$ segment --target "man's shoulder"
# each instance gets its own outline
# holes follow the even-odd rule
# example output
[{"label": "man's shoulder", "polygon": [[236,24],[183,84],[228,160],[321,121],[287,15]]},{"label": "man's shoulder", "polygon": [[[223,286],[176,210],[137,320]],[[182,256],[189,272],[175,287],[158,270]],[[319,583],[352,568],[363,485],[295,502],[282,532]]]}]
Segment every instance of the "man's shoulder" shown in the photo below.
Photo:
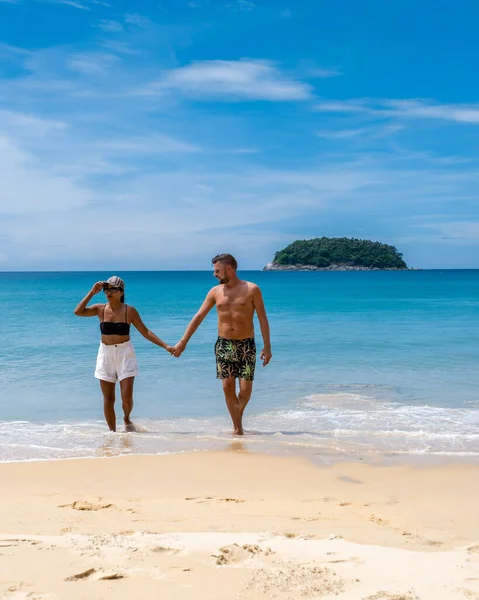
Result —
[{"label": "man's shoulder", "polygon": [[249,290],[249,291],[253,292],[260,289],[259,285],[255,283],[249,281],[243,280],[243,283],[247,285]]}]

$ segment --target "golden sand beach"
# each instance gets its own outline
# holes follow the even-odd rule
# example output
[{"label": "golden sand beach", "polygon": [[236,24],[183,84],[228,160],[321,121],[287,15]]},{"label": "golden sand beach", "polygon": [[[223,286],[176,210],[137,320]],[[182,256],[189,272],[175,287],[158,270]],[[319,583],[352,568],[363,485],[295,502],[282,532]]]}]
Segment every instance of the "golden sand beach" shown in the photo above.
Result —
[{"label": "golden sand beach", "polygon": [[304,458],[281,457],[243,452],[237,451],[99,459],[1,464],[0,599],[57,600],[149,599],[216,600],[245,599],[432,600],[479,599],[479,465],[451,464],[437,466],[366,464],[360,461],[318,467]]}]

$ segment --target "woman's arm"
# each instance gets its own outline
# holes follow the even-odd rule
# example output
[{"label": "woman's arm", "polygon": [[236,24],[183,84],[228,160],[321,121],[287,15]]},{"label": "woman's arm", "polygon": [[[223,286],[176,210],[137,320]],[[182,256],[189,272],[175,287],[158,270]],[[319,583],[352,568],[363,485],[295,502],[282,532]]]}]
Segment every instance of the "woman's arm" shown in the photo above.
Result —
[{"label": "woman's arm", "polygon": [[172,352],[173,348],[166,343],[157,336],[150,330],[146,327],[141,318],[137,310],[133,307],[129,306],[130,313],[132,316],[132,320],[131,322],[140,333],[148,340],[170,353]]},{"label": "woman's arm", "polygon": [[103,282],[97,282],[88,293],[80,302],[74,310],[74,314],[78,316],[85,317],[90,317],[98,315],[98,309],[103,305],[97,304],[87,308],[87,305],[91,298],[102,290],[103,286]]}]

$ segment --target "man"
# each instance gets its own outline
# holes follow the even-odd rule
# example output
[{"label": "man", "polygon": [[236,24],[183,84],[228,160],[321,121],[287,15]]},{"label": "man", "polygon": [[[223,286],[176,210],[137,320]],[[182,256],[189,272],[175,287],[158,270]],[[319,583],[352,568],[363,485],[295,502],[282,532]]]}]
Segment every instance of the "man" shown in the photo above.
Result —
[{"label": "man", "polygon": [[[253,318],[256,311],[260,325],[264,346],[260,356],[265,367],[272,359],[269,327],[260,287],[254,284],[239,279],[237,275],[237,262],[231,254],[221,254],[213,257],[214,276],[219,280],[219,285],[212,288],[208,293],[201,307],[189,324],[181,340],[174,347],[172,354],[179,358],[190,339],[211,309],[216,305],[218,317],[218,339],[215,345],[215,350],[217,369],[217,378],[221,379],[226,402],[233,424],[235,435],[244,435],[242,421],[244,411],[251,397],[256,360],[256,353]],[[239,379],[239,392],[237,395],[236,380]]]}]

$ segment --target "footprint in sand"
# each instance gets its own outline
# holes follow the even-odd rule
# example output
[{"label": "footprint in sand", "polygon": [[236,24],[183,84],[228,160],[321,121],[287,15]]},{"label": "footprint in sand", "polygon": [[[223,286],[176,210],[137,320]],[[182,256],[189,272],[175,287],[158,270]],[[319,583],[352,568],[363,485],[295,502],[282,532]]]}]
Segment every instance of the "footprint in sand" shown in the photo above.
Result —
[{"label": "footprint in sand", "polygon": [[65,578],[65,581],[77,581],[89,578],[92,575],[96,572],[96,568],[91,568],[89,569],[84,571],[80,573]]},{"label": "footprint in sand", "polygon": [[0,600],[57,600],[58,597],[55,595],[47,593],[47,594],[32,592],[28,592],[18,591],[2,596]]},{"label": "footprint in sand", "polygon": [[383,591],[380,591],[373,595],[363,598],[363,600],[419,600],[419,598],[414,594],[410,592],[403,594],[396,594]]},{"label": "footprint in sand", "polygon": [[167,547],[161,546],[157,546],[153,548],[152,547],[151,551],[156,553],[163,554],[176,554],[180,552],[180,550],[176,548]]},{"label": "footprint in sand", "polygon": [[468,554],[479,554],[479,544],[475,544],[475,545],[468,547],[467,550]]},{"label": "footprint in sand", "polygon": [[221,498],[207,497],[203,498],[197,497],[186,497],[185,500],[188,501],[197,501],[197,503],[211,503],[212,501],[226,503],[242,503],[246,502],[246,501],[242,499],[232,498]]},{"label": "footprint in sand", "polygon": [[227,565],[242,562],[258,555],[268,556],[274,552],[270,548],[262,549],[260,546],[256,545],[245,544],[241,546],[235,543],[228,546],[223,547],[219,549],[220,555],[212,555],[216,560],[216,565]]},{"label": "footprint in sand", "polygon": [[369,519],[370,521],[383,526],[389,525],[389,523],[388,521],[375,516],[376,515],[371,515]]},{"label": "footprint in sand", "polygon": [[75,501],[71,504],[59,505],[59,508],[71,508],[75,510],[82,511],[98,511],[108,509],[114,507],[113,503],[97,504],[91,503],[87,501]]},{"label": "footprint in sand", "polygon": [[261,569],[256,572],[247,588],[249,590],[253,589],[258,590],[267,597],[273,599],[285,598],[286,593],[288,598],[309,597],[315,597],[333,594],[338,595],[344,588],[343,580],[326,568],[312,567],[301,565],[295,566],[284,566],[271,570],[273,571]]},{"label": "footprint in sand", "polygon": [[349,476],[339,476],[339,479],[343,481],[348,483],[359,484],[364,484],[364,482],[360,480],[355,479]]},{"label": "footprint in sand", "polygon": [[106,571],[102,569],[91,568],[79,573],[75,574],[64,579],[68,582],[85,580],[89,579],[104,580],[115,580],[122,579],[126,576],[120,572],[112,571]]}]

